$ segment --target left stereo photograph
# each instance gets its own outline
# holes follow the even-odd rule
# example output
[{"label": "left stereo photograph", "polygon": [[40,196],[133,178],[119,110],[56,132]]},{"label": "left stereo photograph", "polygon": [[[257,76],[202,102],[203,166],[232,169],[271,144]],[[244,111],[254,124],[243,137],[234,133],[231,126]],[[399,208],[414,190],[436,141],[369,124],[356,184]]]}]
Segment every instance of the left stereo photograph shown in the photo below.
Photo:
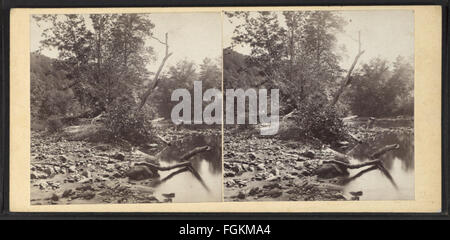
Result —
[{"label": "left stereo photograph", "polygon": [[220,12],[204,13],[57,14],[45,15],[31,15],[30,20],[30,101],[31,119],[30,204],[35,205],[183,202],[222,202],[222,25]]}]

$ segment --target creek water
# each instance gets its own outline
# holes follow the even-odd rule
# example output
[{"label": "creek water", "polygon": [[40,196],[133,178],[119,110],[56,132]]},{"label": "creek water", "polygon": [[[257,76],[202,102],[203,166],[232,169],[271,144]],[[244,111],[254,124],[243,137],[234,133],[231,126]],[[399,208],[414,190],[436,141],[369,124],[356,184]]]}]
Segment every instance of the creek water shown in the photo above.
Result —
[{"label": "creek water", "polygon": [[344,193],[351,195],[350,192],[362,191],[363,193],[359,200],[414,200],[415,196],[414,187],[414,137],[412,129],[403,131],[388,131],[378,136],[363,144],[357,146],[348,154],[353,157],[352,163],[358,163],[368,161],[367,156],[386,145],[397,144],[401,145],[399,149],[388,152],[380,157],[387,172],[387,174],[376,168],[367,167],[363,168],[350,170],[350,176],[345,180]]},{"label": "creek water", "polygon": [[222,162],[221,158],[222,152],[221,135],[204,136],[196,135],[182,140],[163,150],[160,154],[160,159],[165,159],[160,162],[161,166],[168,166],[176,164],[181,156],[194,148],[207,145],[213,148],[209,151],[198,154],[189,159],[194,168],[201,178],[200,181],[191,171],[176,172],[180,169],[176,169],[169,171],[160,171],[160,178],[162,181],[155,189],[155,196],[166,194],[175,193],[175,197],[171,198],[173,202],[205,202],[222,201]]}]

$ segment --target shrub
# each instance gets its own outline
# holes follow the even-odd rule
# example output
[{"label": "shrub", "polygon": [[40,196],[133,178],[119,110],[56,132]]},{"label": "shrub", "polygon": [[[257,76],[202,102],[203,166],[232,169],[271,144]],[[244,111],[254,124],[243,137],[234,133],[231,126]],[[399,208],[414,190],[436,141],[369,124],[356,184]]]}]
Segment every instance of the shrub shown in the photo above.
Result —
[{"label": "shrub", "polygon": [[72,94],[57,90],[52,90],[54,91],[49,92],[44,98],[39,109],[38,113],[41,118],[46,118],[47,116],[56,115],[65,115],[68,111],[72,102]]},{"label": "shrub", "polygon": [[60,119],[56,118],[52,117],[54,118],[49,118],[47,122],[48,127],[48,131],[52,133],[58,132],[62,129],[63,125]]},{"label": "shrub", "polygon": [[295,117],[295,120],[301,132],[301,134],[307,137],[313,137],[318,139],[325,143],[329,144],[345,137],[346,133],[343,122],[339,117],[336,108],[331,106],[328,106],[320,101],[312,101],[310,102],[306,102],[300,105],[298,113]]},{"label": "shrub", "polygon": [[111,131],[116,138],[122,138],[135,143],[141,143],[144,141],[148,140],[151,134],[148,130],[152,129],[151,128],[150,122],[146,121],[146,117],[145,113],[135,111],[137,105],[134,100],[126,97],[122,97],[113,101],[113,103],[108,106],[105,116],[105,124],[107,128]]}]

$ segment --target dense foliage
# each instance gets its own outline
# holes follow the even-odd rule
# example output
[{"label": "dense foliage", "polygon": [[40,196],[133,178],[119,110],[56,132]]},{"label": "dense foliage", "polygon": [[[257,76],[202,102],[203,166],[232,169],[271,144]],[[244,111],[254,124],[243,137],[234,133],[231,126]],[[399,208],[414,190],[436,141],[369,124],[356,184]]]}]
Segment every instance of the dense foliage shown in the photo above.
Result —
[{"label": "dense foliage", "polygon": [[[385,117],[413,114],[413,72],[412,64],[400,57],[393,64],[381,59],[374,59],[364,64],[359,63],[355,71],[351,72],[351,83],[346,88],[336,105],[332,101],[345,78],[346,70],[340,68],[340,64],[343,48],[337,45],[336,35],[342,32],[346,23],[336,12],[324,11],[303,11],[293,12],[287,11],[282,13],[274,12],[226,12],[228,20],[236,26],[234,32],[232,46],[224,51],[224,79],[225,87],[240,88],[255,88],[259,87],[278,88],[281,94],[280,105],[280,114],[286,114],[294,110],[296,123],[300,129],[299,133],[320,139],[325,142],[329,142],[342,138],[345,132],[341,118],[350,115]],[[236,46],[243,46],[250,51],[248,55],[243,55],[232,50]]]},{"label": "dense foliage", "polygon": [[347,96],[349,101],[350,110],[354,114],[361,116],[388,117],[400,115],[405,115],[412,116],[414,112],[413,89],[413,76],[414,72],[411,64],[400,56],[391,66],[387,61],[379,59],[374,59],[369,63],[363,64],[360,70],[355,74],[353,83]]}]

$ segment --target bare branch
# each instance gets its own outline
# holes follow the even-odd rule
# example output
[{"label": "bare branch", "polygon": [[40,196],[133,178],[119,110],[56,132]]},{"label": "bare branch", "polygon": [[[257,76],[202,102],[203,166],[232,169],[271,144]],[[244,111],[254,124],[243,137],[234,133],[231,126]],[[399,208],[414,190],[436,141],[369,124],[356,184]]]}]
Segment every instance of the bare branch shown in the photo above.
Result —
[{"label": "bare branch", "polygon": [[365,51],[361,49],[360,32],[358,32],[358,54],[356,55],[354,60],[349,70],[348,71],[346,76],[340,87],[337,92],[332,101],[331,106],[334,106],[337,102],[339,99],[339,98],[347,86],[351,84],[352,79],[351,75],[356,65],[358,60],[360,57]]},{"label": "bare branch", "polygon": [[165,55],[156,73],[153,81],[149,83],[149,85],[147,91],[142,95],[140,104],[139,105],[137,109],[137,111],[140,111],[144,105],[145,105],[146,101],[151,94],[153,90],[157,87],[159,80],[159,76],[165,64],[165,63],[172,54],[173,53],[169,53],[168,37],[168,33],[166,33],[165,36],[165,41],[163,44],[166,46],[165,51]]}]

